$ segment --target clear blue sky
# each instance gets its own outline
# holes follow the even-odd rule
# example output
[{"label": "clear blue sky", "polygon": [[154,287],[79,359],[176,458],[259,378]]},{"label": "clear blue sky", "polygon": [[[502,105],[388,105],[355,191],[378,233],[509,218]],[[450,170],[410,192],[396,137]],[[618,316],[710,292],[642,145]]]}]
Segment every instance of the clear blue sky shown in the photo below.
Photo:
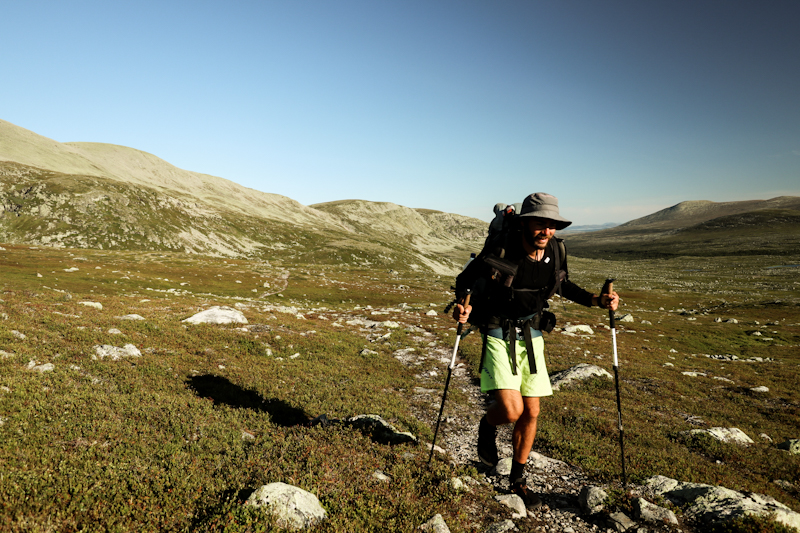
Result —
[{"label": "clear blue sky", "polygon": [[181,168],[219,176],[262,191],[286,195],[304,204],[355,198],[442,210],[488,219],[494,203],[520,201],[530,192],[545,191],[559,196],[562,214],[581,224],[627,221],[685,200],[728,201],[800,194],[800,3],[796,1],[468,1],[139,1],[135,2],[29,0],[2,4],[0,118],[60,142],[87,141],[124,145],[149,152]]}]

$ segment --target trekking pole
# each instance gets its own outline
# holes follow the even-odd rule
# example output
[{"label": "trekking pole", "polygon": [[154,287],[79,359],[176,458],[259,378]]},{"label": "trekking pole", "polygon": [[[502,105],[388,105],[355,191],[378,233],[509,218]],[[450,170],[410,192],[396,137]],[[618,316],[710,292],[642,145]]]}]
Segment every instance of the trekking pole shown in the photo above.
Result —
[{"label": "trekking pole", "polygon": [[[448,367],[448,371],[444,389],[443,396],[431,448],[428,464],[431,463],[435,447],[435,444],[438,433],[447,395],[449,385],[454,367],[463,328],[463,323],[459,322],[457,329],[456,339],[450,364]],[[462,305],[466,308],[469,304],[471,292],[468,288]]]},{"label": "trekking pole", "polygon": [[[623,488],[627,488],[625,460],[624,445],[624,434],[622,422],[619,376],[619,370],[617,350],[616,332],[615,327],[615,315],[614,310],[609,309],[609,314],[610,326],[612,334],[613,352],[613,366],[615,378],[616,398],[618,413],[619,442],[620,448]],[[601,291],[601,294],[611,294],[613,289],[613,283],[614,279],[607,279]]]}]

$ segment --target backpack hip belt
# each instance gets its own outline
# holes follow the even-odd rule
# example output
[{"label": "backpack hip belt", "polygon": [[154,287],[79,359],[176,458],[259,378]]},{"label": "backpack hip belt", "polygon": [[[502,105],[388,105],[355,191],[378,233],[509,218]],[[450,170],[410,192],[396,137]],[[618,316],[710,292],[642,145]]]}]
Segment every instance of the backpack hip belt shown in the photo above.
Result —
[{"label": "backpack hip belt", "polygon": [[534,350],[533,350],[531,330],[538,329],[540,314],[539,312],[531,317],[527,317],[522,319],[512,319],[496,317],[490,320],[489,325],[484,332],[479,371],[482,371],[484,365],[488,342],[488,337],[493,336],[488,333],[492,330],[501,329],[502,333],[502,340],[508,340],[510,347],[510,353],[513,376],[518,374],[517,364],[516,345],[518,329],[521,329],[528,357],[529,367],[531,374],[536,374],[537,370]]}]

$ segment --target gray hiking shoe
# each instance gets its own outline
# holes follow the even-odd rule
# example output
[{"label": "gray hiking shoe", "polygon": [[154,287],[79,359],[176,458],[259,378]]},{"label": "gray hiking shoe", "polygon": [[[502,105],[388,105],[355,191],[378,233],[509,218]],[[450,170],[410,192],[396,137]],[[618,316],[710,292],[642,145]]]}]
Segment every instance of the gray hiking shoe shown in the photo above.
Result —
[{"label": "gray hiking shoe", "polygon": [[495,467],[499,461],[496,443],[496,427],[489,424],[483,417],[480,422],[478,433],[478,456],[481,462],[490,467]]}]

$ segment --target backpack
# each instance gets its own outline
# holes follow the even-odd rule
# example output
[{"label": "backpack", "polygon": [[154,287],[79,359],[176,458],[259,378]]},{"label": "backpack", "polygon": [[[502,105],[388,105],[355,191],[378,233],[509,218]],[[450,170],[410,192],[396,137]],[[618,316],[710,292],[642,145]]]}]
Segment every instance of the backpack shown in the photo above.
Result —
[{"label": "backpack", "polygon": [[553,251],[555,263],[554,278],[549,285],[541,289],[518,289],[511,287],[518,269],[525,256],[524,250],[520,252],[522,233],[515,207],[498,204],[494,207],[495,217],[489,227],[489,234],[480,253],[457,277],[455,287],[456,299],[460,301],[470,289],[472,310],[469,322],[483,331],[490,327],[497,327],[498,318],[503,319],[503,309],[523,293],[537,293],[523,296],[535,302],[530,308],[530,314],[537,314],[535,330],[543,326],[550,332],[555,324],[555,316],[549,313],[548,323],[539,325],[538,321],[543,317],[547,302],[559,289],[566,276],[566,272],[560,269],[567,252],[562,239],[554,238]]}]

